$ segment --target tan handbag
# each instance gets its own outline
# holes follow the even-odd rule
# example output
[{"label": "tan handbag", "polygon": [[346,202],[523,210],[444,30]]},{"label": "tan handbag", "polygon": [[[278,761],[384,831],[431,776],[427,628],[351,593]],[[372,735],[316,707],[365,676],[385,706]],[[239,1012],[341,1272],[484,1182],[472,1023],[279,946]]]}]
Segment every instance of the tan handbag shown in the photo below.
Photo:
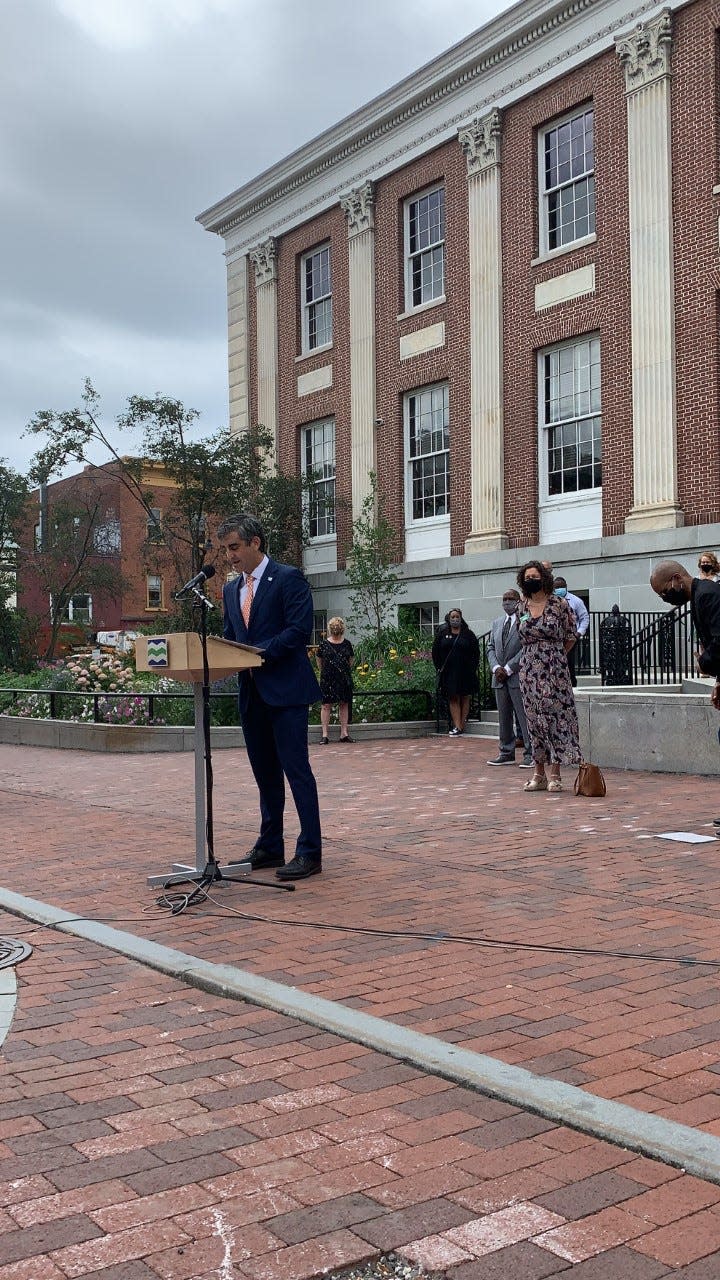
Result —
[{"label": "tan handbag", "polygon": [[603,797],[606,793],[606,783],[602,772],[598,765],[587,762],[581,762],[574,786],[575,795],[590,797]]}]

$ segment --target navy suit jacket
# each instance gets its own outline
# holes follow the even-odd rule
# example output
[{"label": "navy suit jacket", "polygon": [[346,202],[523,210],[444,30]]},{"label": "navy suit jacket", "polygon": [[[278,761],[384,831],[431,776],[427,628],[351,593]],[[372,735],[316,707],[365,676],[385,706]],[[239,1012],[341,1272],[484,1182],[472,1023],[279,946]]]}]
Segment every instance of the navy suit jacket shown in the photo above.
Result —
[{"label": "navy suit jacket", "polygon": [[313,627],[313,603],[309,585],[299,569],[269,560],[255,592],[247,629],[240,611],[240,591],[244,581],[240,575],[223,588],[224,622],[224,638],[262,648],[263,667],[239,673],[240,707],[243,711],[247,705],[249,680],[253,678],[260,697],[271,706],[306,706],[320,699],[320,689],[307,653]]}]

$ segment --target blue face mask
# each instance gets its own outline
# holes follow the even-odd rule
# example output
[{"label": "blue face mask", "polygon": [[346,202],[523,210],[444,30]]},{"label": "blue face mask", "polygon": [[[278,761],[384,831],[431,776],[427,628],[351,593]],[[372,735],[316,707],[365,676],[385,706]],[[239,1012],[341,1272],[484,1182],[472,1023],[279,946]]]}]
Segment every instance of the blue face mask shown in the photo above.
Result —
[{"label": "blue face mask", "polygon": [[554,593],[557,597],[564,598],[567,596],[567,588],[564,587],[554,588]]}]

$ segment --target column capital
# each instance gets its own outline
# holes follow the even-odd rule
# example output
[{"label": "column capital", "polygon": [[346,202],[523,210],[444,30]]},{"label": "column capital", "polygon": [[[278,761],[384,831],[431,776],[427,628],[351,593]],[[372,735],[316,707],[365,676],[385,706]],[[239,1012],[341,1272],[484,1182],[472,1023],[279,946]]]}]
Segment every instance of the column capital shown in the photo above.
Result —
[{"label": "column capital", "polygon": [[370,181],[366,181],[363,185],[351,191],[346,195],[340,198],[340,205],[346,215],[348,227],[348,238],[374,228],[374,184]]},{"label": "column capital", "polygon": [[277,280],[277,243],[273,236],[269,238],[250,251],[249,257],[254,269],[256,287]]},{"label": "column capital", "polygon": [[500,165],[501,127],[501,112],[494,108],[489,114],[475,119],[458,131],[458,140],[466,158],[468,178]]},{"label": "column capital", "polygon": [[671,64],[672,18],[670,10],[666,10],[647,22],[641,23],[627,36],[616,38],[616,51],[625,71],[626,93],[629,94],[661,80],[670,74]]}]

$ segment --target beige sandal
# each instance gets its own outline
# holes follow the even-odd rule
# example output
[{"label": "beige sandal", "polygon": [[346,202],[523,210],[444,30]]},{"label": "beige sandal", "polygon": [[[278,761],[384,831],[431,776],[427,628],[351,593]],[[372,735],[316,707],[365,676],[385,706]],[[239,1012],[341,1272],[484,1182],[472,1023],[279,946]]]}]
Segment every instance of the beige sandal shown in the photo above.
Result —
[{"label": "beige sandal", "polygon": [[546,775],[536,775],[525,784],[523,789],[528,792],[544,790],[548,790],[548,781]]},{"label": "beige sandal", "polygon": [[559,777],[551,777],[549,780],[547,790],[552,793],[557,793],[562,791],[562,783]]}]

